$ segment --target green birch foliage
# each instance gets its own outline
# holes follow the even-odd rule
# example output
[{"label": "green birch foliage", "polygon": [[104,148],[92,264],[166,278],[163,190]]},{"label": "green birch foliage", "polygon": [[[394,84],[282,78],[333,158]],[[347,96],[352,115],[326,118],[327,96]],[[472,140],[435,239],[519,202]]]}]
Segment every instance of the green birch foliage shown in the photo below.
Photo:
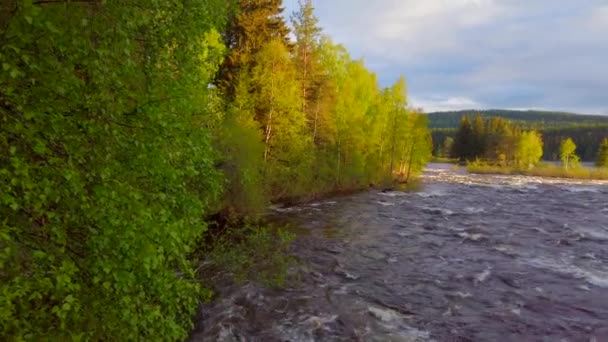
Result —
[{"label": "green birch foliage", "polygon": [[186,258],[196,240],[206,229],[201,215],[216,201],[222,188],[207,128],[208,83],[221,59],[219,35],[213,31],[225,20],[225,1],[215,0],[196,2],[176,0],[160,1],[142,0],[74,2],[37,2],[18,1],[6,28],[0,27],[0,221],[0,334],[4,339],[171,340],[185,338],[201,290],[191,279],[193,272]]},{"label": "green birch foliage", "polygon": [[560,146],[560,158],[562,162],[564,167],[567,169],[571,167],[578,167],[580,159],[576,154],[576,146],[574,142],[571,138],[566,138],[568,139],[563,140]]},{"label": "green birch foliage", "polygon": [[432,140],[430,132],[428,129],[428,120],[427,116],[415,111],[408,113],[408,133],[401,136],[403,146],[399,169],[399,174],[402,180],[408,181],[412,178],[419,176],[430,159],[432,155]]},{"label": "green birch foliage", "polygon": [[307,121],[301,107],[301,89],[298,81],[294,64],[285,45],[281,41],[273,40],[256,55],[256,66],[251,71],[250,76],[252,88],[256,90],[254,94],[254,108],[256,121],[260,123],[263,135],[264,151],[264,181],[272,198],[279,198],[287,196],[301,195],[307,192],[307,182],[306,175],[310,174],[312,145],[310,136],[306,134]]},{"label": "green birch foliage", "polygon": [[524,168],[529,169],[536,165],[541,159],[543,155],[543,143],[541,135],[535,131],[526,131],[528,132],[523,132],[519,138],[515,155],[516,162],[519,168]]}]

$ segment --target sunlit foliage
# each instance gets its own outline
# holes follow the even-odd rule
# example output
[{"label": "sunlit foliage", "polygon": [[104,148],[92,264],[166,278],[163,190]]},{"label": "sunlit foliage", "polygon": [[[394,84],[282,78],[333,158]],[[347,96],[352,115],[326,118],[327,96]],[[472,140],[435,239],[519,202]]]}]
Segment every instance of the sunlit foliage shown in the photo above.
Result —
[{"label": "sunlit foliage", "polygon": [[[280,0],[230,1],[221,0],[187,1],[183,0],[47,1],[5,0],[0,7],[0,337],[5,340],[177,340],[186,338],[197,302],[211,296],[194,277],[194,268],[189,257],[209,227],[205,217],[221,212],[238,217],[259,215],[271,201],[311,196],[342,189],[360,188],[397,179],[405,181],[419,173],[430,156],[430,140],[424,117],[408,108],[405,79],[384,90],[362,61],[352,59],[346,50],[322,35],[310,1],[302,2],[302,9],[294,17],[296,42],[291,42]],[[261,250],[271,250],[273,236],[248,226],[233,245],[230,233],[219,242],[229,253],[213,255],[236,273],[251,273]],[[257,248],[247,249],[239,241],[248,241]],[[284,259],[273,259],[285,269]],[[280,237],[282,251],[288,240]]]}]

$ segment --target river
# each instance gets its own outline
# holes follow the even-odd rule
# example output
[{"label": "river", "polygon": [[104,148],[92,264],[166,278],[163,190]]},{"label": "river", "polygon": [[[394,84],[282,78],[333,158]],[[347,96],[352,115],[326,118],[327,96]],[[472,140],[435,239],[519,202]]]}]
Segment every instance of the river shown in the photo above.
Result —
[{"label": "river", "polygon": [[201,316],[191,337],[192,341],[549,341],[608,341],[608,183],[513,176],[471,175],[443,164],[430,164],[422,178],[423,185],[419,190],[407,192],[387,192],[373,191],[293,208],[275,208],[277,217],[299,227],[300,235],[293,244],[293,253],[301,260],[292,270],[294,278],[285,289],[268,289],[252,284],[226,286],[220,290],[221,300],[201,307]]}]

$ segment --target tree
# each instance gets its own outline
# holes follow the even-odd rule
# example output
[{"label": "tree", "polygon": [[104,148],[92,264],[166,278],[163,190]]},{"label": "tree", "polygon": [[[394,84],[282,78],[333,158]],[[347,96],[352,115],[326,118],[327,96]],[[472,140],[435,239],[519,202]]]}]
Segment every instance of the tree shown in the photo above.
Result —
[{"label": "tree", "polygon": [[565,168],[573,167],[577,166],[579,162],[579,158],[576,154],[576,146],[574,142],[571,138],[566,138],[568,139],[563,140],[560,146],[560,158]]},{"label": "tree", "polygon": [[449,157],[450,155],[450,151],[452,150],[454,143],[454,138],[449,136],[444,139],[442,147],[443,155],[445,157]]},{"label": "tree", "polygon": [[310,144],[311,138],[306,133],[306,119],[301,109],[300,85],[297,80],[296,71],[287,49],[281,41],[273,40],[262,49],[255,57],[256,66],[245,77],[249,78],[250,86],[248,96],[252,96],[252,101],[254,118],[261,125],[264,148],[263,159],[265,163],[265,181],[273,198],[280,198],[289,193],[293,196],[300,191],[304,191],[305,175],[310,174],[311,148]]},{"label": "tree", "polygon": [[128,1],[18,1],[6,22],[5,1],[0,1],[0,205],[0,334],[3,340],[181,340],[187,337],[198,301],[211,295],[197,282],[189,256],[208,226],[203,217],[210,214],[220,195],[222,183],[210,137],[213,113],[209,84],[221,60],[220,32],[228,15],[225,1],[163,1],[141,0],[135,5]]},{"label": "tree", "polygon": [[504,166],[514,162],[519,136],[522,132],[509,121],[499,117],[493,117],[486,121],[486,136],[485,141],[486,145],[484,157],[489,160],[495,161]]},{"label": "tree", "polygon": [[475,158],[473,144],[475,143],[473,133],[473,129],[468,116],[464,116],[461,121],[460,127],[455,136],[451,155],[453,158],[457,158],[463,161],[471,160]]},{"label": "tree", "polygon": [[[292,51],[279,0],[239,0],[239,12],[230,12],[238,0],[41,1],[0,0],[0,273],[0,335],[6,340],[182,340],[187,337],[197,305],[212,296],[199,281],[192,257],[207,239],[208,217],[236,212],[239,218],[261,211],[270,200],[309,196],[338,189],[358,189],[401,173],[406,179],[419,173],[428,155],[429,140],[425,117],[408,109],[404,77],[389,89],[380,89],[377,78],[361,60],[352,60],[346,49],[319,35],[310,0],[303,4],[296,34],[301,42],[298,51]],[[238,259],[242,259],[245,242],[229,238],[225,248]]]},{"label": "tree", "polygon": [[413,174],[418,174],[424,167],[429,160],[432,154],[432,144],[430,132],[427,128],[428,124],[428,118],[419,112],[414,111],[408,114],[409,127],[407,132],[402,138],[404,141],[404,152],[401,158],[400,169],[399,173],[402,181],[408,183]]},{"label": "tree", "polygon": [[598,154],[598,159],[597,157],[596,165],[599,167],[608,167],[608,138],[602,141]]},{"label": "tree", "polygon": [[246,72],[255,66],[255,57],[257,53],[273,40],[283,43],[288,49],[292,47],[289,37],[290,31],[282,15],[283,11],[282,0],[238,0],[238,12],[232,17],[224,34],[224,41],[229,51],[216,77],[215,82],[227,97],[233,99],[238,79],[242,72]]},{"label": "tree", "polygon": [[472,127],[472,132],[471,155],[472,158],[477,158],[484,155],[486,151],[487,142],[486,141],[485,123],[481,115],[476,115]]},{"label": "tree", "polygon": [[392,175],[395,171],[395,167],[397,159],[399,156],[399,146],[403,146],[400,139],[402,137],[407,133],[407,126],[408,122],[407,117],[407,96],[406,81],[404,77],[401,77],[393,86],[389,88],[387,94],[389,103],[388,112],[387,143],[389,158],[389,174]]},{"label": "tree", "polygon": [[543,143],[542,138],[538,132],[534,131],[527,131],[522,134],[519,138],[517,145],[517,149],[515,153],[515,159],[518,167],[523,168],[527,168],[529,169],[539,162],[542,157],[543,153]]},{"label": "tree", "polygon": [[319,41],[322,30],[318,25],[318,20],[314,14],[314,8],[311,0],[299,0],[299,11],[292,15],[292,23],[296,40],[295,59],[302,91],[302,110],[306,115],[311,125],[311,131],[313,135],[313,140],[316,140],[316,132],[315,128],[318,120],[320,92],[320,63],[318,50],[319,48]]}]

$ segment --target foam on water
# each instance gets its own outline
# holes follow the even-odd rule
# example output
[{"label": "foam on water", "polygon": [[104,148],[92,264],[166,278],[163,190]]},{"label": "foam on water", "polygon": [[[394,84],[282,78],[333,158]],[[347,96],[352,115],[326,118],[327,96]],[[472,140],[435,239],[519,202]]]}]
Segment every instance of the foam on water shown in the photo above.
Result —
[{"label": "foam on water", "polygon": [[484,213],[485,211],[485,209],[481,207],[466,207],[465,210],[466,213],[473,214],[477,214]]},{"label": "foam on water", "polygon": [[608,240],[608,230],[599,228],[599,227],[595,229],[588,227],[590,228],[584,228],[580,227],[582,228],[577,228],[575,231],[580,234],[580,237],[583,238],[591,240],[595,240],[604,241]]},{"label": "foam on water", "polygon": [[395,311],[390,309],[386,309],[374,307],[369,306],[368,309],[369,313],[374,317],[384,322],[389,322],[402,318],[402,316]]},{"label": "foam on water", "polygon": [[394,206],[395,204],[395,203],[383,201],[376,201],[376,203],[381,205],[384,206]]},{"label": "foam on water", "polygon": [[475,283],[477,284],[485,282],[491,275],[491,268],[486,269],[480,273],[475,275]]},{"label": "foam on water", "polygon": [[530,259],[528,262],[531,266],[543,269],[547,269],[557,273],[569,275],[577,279],[582,279],[592,285],[603,288],[608,288],[608,272],[603,270],[591,269],[587,269],[574,265],[566,260],[552,260],[540,257],[538,258]]}]

